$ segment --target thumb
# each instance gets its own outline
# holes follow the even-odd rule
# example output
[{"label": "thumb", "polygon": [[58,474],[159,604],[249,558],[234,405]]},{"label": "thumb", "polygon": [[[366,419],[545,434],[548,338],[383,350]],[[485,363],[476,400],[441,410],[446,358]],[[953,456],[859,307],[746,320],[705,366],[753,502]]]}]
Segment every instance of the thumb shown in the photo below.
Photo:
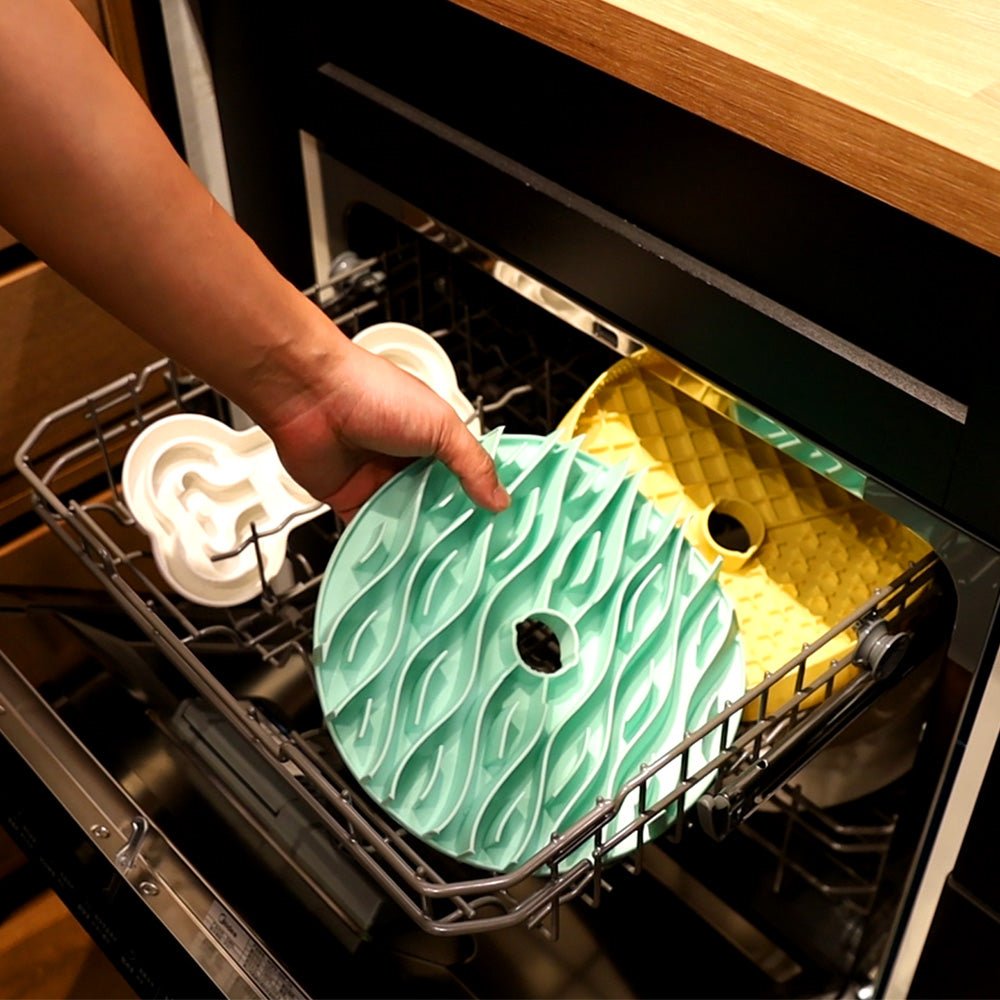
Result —
[{"label": "thumb", "polygon": [[494,461],[467,427],[454,415],[442,425],[435,455],[456,475],[469,498],[482,507],[498,513],[510,506],[510,497],[498,478]]}]

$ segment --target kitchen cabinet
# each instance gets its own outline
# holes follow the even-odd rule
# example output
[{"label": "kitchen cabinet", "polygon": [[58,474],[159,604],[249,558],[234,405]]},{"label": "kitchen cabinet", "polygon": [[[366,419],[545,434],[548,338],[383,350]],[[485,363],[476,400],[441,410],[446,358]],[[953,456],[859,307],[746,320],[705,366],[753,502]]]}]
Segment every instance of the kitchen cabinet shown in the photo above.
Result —
[{"label": "kitchen cabinet", "polygon": [[25,482],[13,469],[13,453],[30,430],[43,416],[60,405],[72,401],[101,384],[143,365],[156,356],[155,350],[73,288],[46,265],[37,261],[0,276],[0,340],[7,356],[0,377],[0,516],[5,521],[25,511]]},{"label": "kitchen cabinet", "polygon": [[[156,351],[76,290],[42,262],[35,261],[10,233],[0,229],[0,342],[4,350],[4,363],[0,372],[0,583],[27,583],[25,575],[40,571],[39,562],[46,562],[51,580],[51,567],[60,554],[57,545],[43,555],[28,555],[21,528],[10,524],[29,510],[30,504],[26,482],[14,471],[13,453],[38,420],[47,413],[110,380],[144,365],[158,355]],[[130,0],[78,0],[76,5],[142,95],[146,93]]]},{"label": "kitchen cabinet", "polygon": [[133,0],[73,0],[75,5],[110,52],[140,94],[146,98],[146,82],[135,24],[135,14],[133,8]]},{"label": "kitchen cabinet", "polygon": [[459,5],[866,193],[995,254],[1000,250],[1000,18],[989,0],[923,0],[902,4],[863,0],[807,4],[786,0],[722,0],[708,5],[672,0],[590,0],[537,4],[524,0],[458,0]]}]

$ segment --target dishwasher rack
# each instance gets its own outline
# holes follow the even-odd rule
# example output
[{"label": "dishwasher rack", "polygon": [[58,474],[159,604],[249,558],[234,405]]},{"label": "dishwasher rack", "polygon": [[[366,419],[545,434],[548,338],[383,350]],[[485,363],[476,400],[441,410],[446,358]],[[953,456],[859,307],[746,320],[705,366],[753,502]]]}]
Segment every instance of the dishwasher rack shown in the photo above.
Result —
[{"label": "dishwasher rack", "polygon": [[[149,550],[122,499],[117,470],[131,440],[152,421],[182,409],[230,417],[225,404],[210,387],[164,359],[55,411],[35,428],[15,457],[17,466],[33,487],[37,513],[93,573],[196,693],[213,705],[316,817],[333,841],[426,932],[443,936],[492,931],[524,922],[553,937],[558,936],[560,906],[579,896],[596,906],[608,888],[605,876],[611,866],[640,871],[646,828],[684,799],[684,806],[664,836],[678,840],[695,816],[707,835],[721,840],[787,783],[796,771],[906,670],[909,631],[936,579],[939,564],[932,554],[913,565],[832,628],[657,760],[648,761],[613,799],[599,799],[588,814],[568,829],[554,831],[550,842],[519,869],[503,874],[443,874],[452,868],[389,819],[317,749],[315,735],[295,731],[258,704],[235,696],[197,655],[202,644],[222,643],[277,667],[294,657],[310,661],[312,622],[322,571],[341,528],[331,513],[314,520],[291,535],[287,571],[281,586],[264,583],[262,597],[239,608],[208,611],[179,602],[158,579]],[[524,353],[539,369],[525,377],[522,359],[508,357],[510,341],[495,348],[496,373],[474,366],[477,343],[474,326],[491,318],[452,303],[446,325],[435,332],[453,347],[456,365],[484,420],[497,412],[541,431],[554,423],[553,384],[563,378],[582,389],[589,380],[570,363],[560,365],[529,344]],[[347,263],[330,283],[308,290],[349,334],[370,317],[386,318],[391,311],[384,275],[399,263],[386,256]],[[728,720],[759,698],[762,707],[757,722],[744,723],[733,740],[698,769],[688,763],[692,748],[729,729]],[[838,634],[854,627],[859,638],[855,648],[810,682],[805,667]],[[654,801],[647,791],[650,777],[679,760],[680,780],[674,791]],[[776,710],[768,709],[769,691],[788,674],[795,677],[795,695]],[[627,800],[639,802],[637,817],[611,836],[607,831]],[[610,861],[616,847],[632,837],[639,846],[625,861]],[[709,775],[713,783],[695,804],[682,797]],[[823,691],[827,697],[817,708],[801,708],[812,694]],[[589,843],[589,853],[571,865],[565,860]],[[858,675],[840,686],[838,674],[859,667]],[[498,371],[507,377],[507,384],[493,385]],[[254,526],[246,545],[257,544]]]}]

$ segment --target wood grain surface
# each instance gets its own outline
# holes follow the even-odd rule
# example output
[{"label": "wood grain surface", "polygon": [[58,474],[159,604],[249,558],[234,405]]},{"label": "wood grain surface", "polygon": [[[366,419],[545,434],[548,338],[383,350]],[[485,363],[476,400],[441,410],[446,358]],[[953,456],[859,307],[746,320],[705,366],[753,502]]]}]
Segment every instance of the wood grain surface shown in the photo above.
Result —
[{"label": "wood grain surface", "polygon": [[[7,501],[28,492],[28,482],[13,470],[13,453],[38,421],[52,411],[157,358],[160,353],[90,301],[42,263],[34,263],[0,276],[0,346],[4,352],[0,366],[0,525],[7,518]],[[72,434],[83,434],[87,429],[81,420],[76,427],[66,426],[61,439],[57,428],[49,446],[61,445]],[[24,507],[19,500],[18,513]]]},{"label": "wood grain surface", "polygon": [[458,4],[821,171],[992,252],[1000,255],[1000,4],[992,0],[712,0],[696,3],[678,0],[455,0]]},{"label": "wood grain surface", "polygon": [[110,962],[53,893],[48,891],[26,904],[0,925],[0,996],[8,1000],[61,1000],[66,997],[75,1000],[128,1000],[137,996]]}]

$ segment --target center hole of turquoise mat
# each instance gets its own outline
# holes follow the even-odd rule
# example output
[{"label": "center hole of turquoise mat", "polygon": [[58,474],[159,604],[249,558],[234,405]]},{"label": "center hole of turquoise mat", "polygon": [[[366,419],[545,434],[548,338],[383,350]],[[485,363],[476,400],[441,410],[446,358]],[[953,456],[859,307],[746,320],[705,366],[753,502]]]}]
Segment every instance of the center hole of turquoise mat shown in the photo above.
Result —
[{"label": "center hole of turquoise mat", "polygon": [[552,611],[538,611],[516,624],[516,638],[517,650],[523,665],[532,672],[543,674],[552,674],[563,670],[575,661],[576,643],[575,631],[570,623]]}]

